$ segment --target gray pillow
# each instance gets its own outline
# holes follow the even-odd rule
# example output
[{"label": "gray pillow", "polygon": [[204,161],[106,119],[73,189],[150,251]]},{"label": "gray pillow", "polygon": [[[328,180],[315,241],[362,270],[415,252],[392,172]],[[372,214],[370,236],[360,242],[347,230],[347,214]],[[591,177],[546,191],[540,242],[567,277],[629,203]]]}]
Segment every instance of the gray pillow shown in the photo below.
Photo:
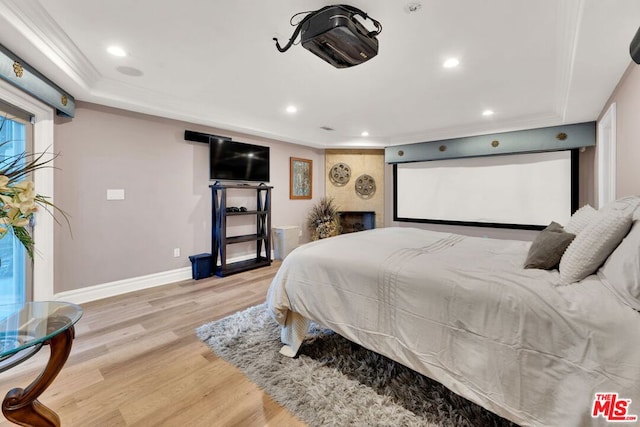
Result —
[{"label": "gray pillow", "polygon": [[531,245],[526,259],[524,268],[528,269],[532,268],[549,270],[557,268],[562,257],[566,249],[576,236],[575,234],[565,232],[562,226],[555,222],[551,222],[551,224],[541,231]]}]

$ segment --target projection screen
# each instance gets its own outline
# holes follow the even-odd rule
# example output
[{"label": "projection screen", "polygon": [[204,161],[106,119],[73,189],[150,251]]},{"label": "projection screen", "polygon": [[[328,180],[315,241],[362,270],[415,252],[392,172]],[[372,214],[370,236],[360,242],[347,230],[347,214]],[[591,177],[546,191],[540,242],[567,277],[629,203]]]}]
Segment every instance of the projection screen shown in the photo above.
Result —
[{"label": "projection screen", "polygon": [[491,226],[510,228],[540,229],[547,226],[552,220],[565,225],[576,206],[577,183],[573,181],[572,152],[567,150],[547,152],[441,160],[398,164],[394,165],[394,220],[399,221],[447,223]]}]

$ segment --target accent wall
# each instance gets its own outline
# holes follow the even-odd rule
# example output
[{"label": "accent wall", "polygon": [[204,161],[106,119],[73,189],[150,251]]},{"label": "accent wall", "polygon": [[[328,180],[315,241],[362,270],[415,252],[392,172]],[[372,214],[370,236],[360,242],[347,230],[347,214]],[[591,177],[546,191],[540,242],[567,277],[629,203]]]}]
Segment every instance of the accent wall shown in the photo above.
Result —
[{"label": "accent wall", "polygon": [[[211,252],[211,198],[208,175],[208,148],[206,144],[184,140],[185,129],[231,137],[237,141],[270,146],[273,226],[298,225],[305,233],[304,220],[308,211],[324,194],[324,179],[315,180],[312,200],[289,200],[289,156],[313,159],[314,176],[322,176],[324,169],[324,151],[316,149],[222,130],[78,101],[74,120],[57,118],[55,128],[55,150],[60,154],[56,160],[55,183],[56,204],[70,215],[71,231],[65,224],[55,228],[55,293],[80,289],[190,267],[189,255]],[[107,193],[124,196],[123,200],[107,200]],[[179,248],[180,256],[174,258],[174,250]],[[301,241],[307,241],[309,234],[303,234]],[[243,256],[238,252],[229,256]]]}]

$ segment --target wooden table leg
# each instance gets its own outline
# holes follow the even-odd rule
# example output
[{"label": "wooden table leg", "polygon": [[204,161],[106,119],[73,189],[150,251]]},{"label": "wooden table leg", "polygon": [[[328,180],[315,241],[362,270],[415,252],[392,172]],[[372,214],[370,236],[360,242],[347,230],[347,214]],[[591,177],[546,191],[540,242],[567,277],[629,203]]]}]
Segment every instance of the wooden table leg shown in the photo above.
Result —
[{"label": "wooden table leg", "polygon": [[50,358],[43,372],[26,389],[14,388],[8,392],[2,404],[2,412],[8,420],[23,426],[46,427],[60,427],[60,419],[56,413],[41,403],[37,399],[53,381],[64,365],[70,353],[74,336],[74,327],[72,326],[45,342],[50,348]]}]

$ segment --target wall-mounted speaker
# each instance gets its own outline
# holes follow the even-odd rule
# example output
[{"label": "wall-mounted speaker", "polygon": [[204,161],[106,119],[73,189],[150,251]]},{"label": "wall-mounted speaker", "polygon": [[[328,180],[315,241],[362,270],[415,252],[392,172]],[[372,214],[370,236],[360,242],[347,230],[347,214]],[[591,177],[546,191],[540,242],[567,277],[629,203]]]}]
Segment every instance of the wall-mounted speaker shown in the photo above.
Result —
[{"label": "wall-mounted speaker", "polygon": [[635,63],[640,64],[640,28],[639,28],[631,42],[630,47],[630,54],[632,58]]}]

